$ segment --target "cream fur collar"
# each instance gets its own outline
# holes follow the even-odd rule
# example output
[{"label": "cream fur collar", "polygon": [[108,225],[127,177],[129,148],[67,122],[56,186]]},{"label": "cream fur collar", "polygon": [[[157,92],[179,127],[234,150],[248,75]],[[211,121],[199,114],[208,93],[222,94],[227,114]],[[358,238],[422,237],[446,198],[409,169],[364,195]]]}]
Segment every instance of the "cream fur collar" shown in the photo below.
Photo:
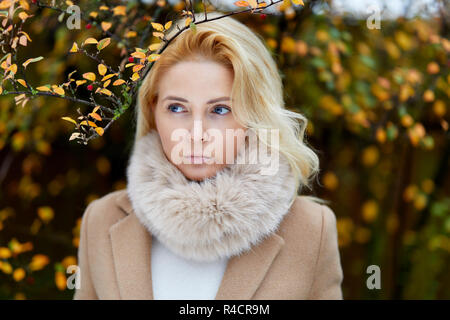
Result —
[{"label": "cream fur collar", "polygon": [[[131,204],[137,217],[150,233],[175,253],[189,259],[200,261],[210,261],[243,253],[276,231],[285,214],[289,211],[295,192],[295,182],[289,164],[283,155],[279,153],[279,170],[273,175],[262,175],[260,171],[262,167],[267,168],[268,164],[241,163],[247,153],[242,150],[255,150],[247,136],[245,148],[240,149],[234,164],[230,164],[211,178],[198,182],[189,180],[168,160],[163,151],[159,135],[156,130],[152,130],[136,142],[127,169],[127,190]],[[254,134],[248,130],[249,135]]]}]

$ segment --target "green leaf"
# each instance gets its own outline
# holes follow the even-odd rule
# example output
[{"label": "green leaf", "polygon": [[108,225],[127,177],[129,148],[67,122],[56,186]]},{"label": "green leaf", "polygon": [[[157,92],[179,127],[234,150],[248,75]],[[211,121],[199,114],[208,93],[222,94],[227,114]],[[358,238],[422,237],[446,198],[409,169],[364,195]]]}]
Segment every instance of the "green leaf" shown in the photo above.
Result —
[{"label": "green leaf", "polygon": [[374,59],[372,57],[365,55],[361,55],[360,58],[361,61],[366,65],[371,68],[375,68],[376,67],[376,63]]},{"label": "green leaf", "polygon": [[58,17],[58,21],[61,23],[64,17],[65,13],[66,12],[62,12]]},{"label": "green leaf", "polygon": [[197,29],[196,26],[196,24],[195,23],[191,21],[190,26],[189,24],[190,27],[193,31],[195,33]]},{"label": "green leaf", "polygon": [[110,38],[105,38],[101,40],[97,43],[97,47],[98,51],[100,51],[110,44]]}]

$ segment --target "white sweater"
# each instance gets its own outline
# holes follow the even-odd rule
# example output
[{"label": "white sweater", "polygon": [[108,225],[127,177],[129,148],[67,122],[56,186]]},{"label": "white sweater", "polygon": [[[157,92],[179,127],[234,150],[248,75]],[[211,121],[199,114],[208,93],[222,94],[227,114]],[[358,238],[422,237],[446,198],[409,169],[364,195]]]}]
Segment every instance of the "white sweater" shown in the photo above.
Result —
[{"label": "white sweater", "polygon": [[210,262],[199,262],[186,259],[174,253],[160,242],[156,237],[152,236],[151,265],[154,300],[173,300],[177,299],[182,300],[214,300],[221,282],[228,260],[226,258]]}]

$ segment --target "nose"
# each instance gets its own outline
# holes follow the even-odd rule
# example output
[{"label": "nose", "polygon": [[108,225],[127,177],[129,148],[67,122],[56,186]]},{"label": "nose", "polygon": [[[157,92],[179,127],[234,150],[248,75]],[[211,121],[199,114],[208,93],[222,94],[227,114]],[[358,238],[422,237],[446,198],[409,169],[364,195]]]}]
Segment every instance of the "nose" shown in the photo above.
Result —
[{"label": "nose", "polygon": [[203,120],[199,119],[196,119],[193,121],[193,125],[191,126],[190,135],[192,141],[195,142],[201,142],[205,141],[207,136],[207,132],[205,131],[204,130],[204,125]]}]

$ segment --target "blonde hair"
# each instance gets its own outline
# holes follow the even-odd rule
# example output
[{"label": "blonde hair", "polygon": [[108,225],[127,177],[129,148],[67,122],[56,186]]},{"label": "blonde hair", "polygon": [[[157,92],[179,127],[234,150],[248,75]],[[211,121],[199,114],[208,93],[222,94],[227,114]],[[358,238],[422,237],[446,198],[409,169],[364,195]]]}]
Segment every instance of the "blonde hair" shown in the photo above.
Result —
[{"label": "blonde hair", "polygon": [[[298,194],[300,186],[305,186],[311,189],[311,182],[316,176],[319,171],[319,160],[314,151],[305,144],[304,135],[308,120],[301,114],[286,109],[284,105],[282,81],[277,66],[265,44],[263,38],[237,20],[228,16],[196,25],[196,30],[187,29],[171,41],[154,64],[143,81],[138,93],[136,112],[136,128],[135,141],[156,127],[150,105],[156,104],[158,96],[157,86],[160,75],[166,70],[178,62],[208,59],[222,64],[233,70],[234,78],[231,95],[233,103],[241,107],[232,109],[236,120],[244,126],[253,129],[258,133],[260,129],[279,129],[279,152],[286,156],[297,182],[295,193],[292,198],[291,205]],[[178,31],[177,26],[184,28],[186,18],[183,17],[173,23],[173,27],[165,34],[168,40]],[[325,203],[328,201],[312,196],[302,196],[319,203]],[[208,19],[224,15],[219,12],[207,12]],[[196,22],[202,21],[205,13],[195,13]],[[270,148],[272,144],[258,134],[258,138]]]}]

